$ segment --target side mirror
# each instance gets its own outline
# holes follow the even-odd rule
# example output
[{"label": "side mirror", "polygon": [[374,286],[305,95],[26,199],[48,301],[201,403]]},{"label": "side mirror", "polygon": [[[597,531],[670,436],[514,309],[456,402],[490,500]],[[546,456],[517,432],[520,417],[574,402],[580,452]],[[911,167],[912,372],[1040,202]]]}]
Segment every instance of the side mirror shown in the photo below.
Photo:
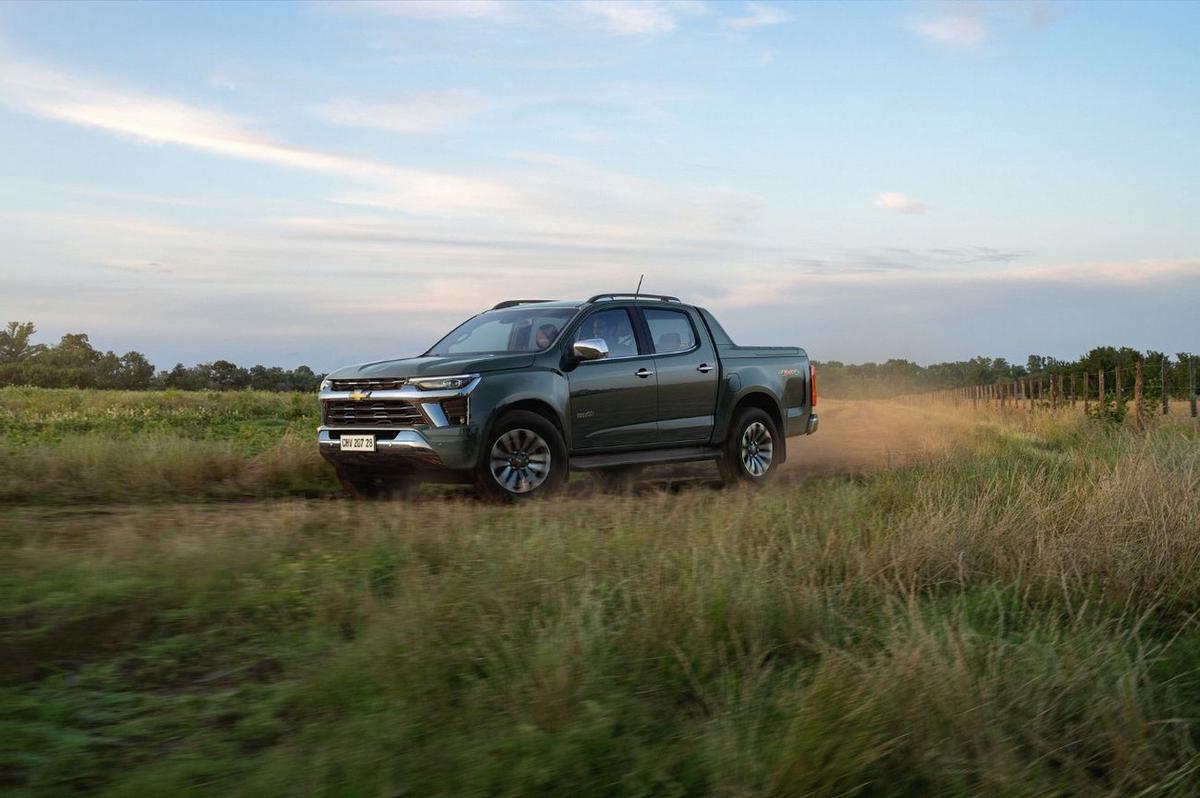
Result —
[{"label": "side mirror", "polygon": [[601,338],[593,338],[591,339],[584,339],[574,342],[572,349],[575,358],[581,361],[588,361],[602,359],[607,357],[609,353],[609,349],[605,340]]}]

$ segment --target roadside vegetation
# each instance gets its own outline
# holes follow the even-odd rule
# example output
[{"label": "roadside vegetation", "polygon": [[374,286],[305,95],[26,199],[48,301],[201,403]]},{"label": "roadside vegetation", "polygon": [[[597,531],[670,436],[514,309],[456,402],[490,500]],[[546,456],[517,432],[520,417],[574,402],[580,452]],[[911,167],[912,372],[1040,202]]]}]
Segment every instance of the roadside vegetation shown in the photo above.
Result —
[{"label": "roadside vegetation", "polygon": [[1004,359],[978,356],[965,361],[954,361],[921,365],[905,359],[893,359],[880,363],[847,364],[837,361],[816,362],[822,395],[839,398],[884,399],[905,395],[979,386],[1004,385],[1021,378],[1076,377],[1088,374],[1094,378],[1098,371],[1110,372],[1109,392],[1117,385],[1116,377],[1123,369],[1125,393],[1131,393],[1135,364],[1140,362],[1151,377],[1147,382],[1147,398],[1158,399],[1162,394],[1162,381],[1157,377],[1166,365],[1166,389],[1169,396],[1178,400],[1189,398],[1189,369],[1197,354],[1182,352],[1173,355],[1152,350],[1144,352],[1128,347],[1101,346],[1093,348],[1075,360],[1065,360],[1043,355],[1029,355],[1024,365]]},{"label": "roadside vegetation", "polygon": [[[844,795],[1196,795],[1200,780],[1200,426],[1187,417],[1156,418],[1145,433],[1064,413],[982,413],[925,407],[955,439],[924,462],[862,476],[786,480],[761,492],[696,490],[571,498],[511,508],[443,498],[410,504],[284,501],[36,506],[25,501],[7,507],[0,592],[0,786],[11,796],[528,795]],[[290,413],[290,396],[158,397],[152,433],[190,444],[171,456],[186,460],[195,442],[256,463],[300,428],[310,449],[311,402],[260,439],[267,416]],[[26,412],[5,416],[4,451],[41,451],[45,466],[89,440],[135,441],[142,430],[131,395],[108,418],[103,400],[81,393],[72,414],[55,410],[66,398],[0,393],[0,407],[26,400]],[[131,485],[167,460],[131,464],[121,480]],[[191,425],[206,401],[215,410],[210,425]]]},{"label": "roadside vegetation", "polygon": [[337,491],[336,480],[313,446],[313,432],[320,420],[315,395],[248,391],[213,392],[80,390],[0,387],[0,503],[27,502],[43,503],[181,501],[327,494]]},{"label": "roadside vegetation", "polygon": [[87,333],[69,333],[62,336],[58,344],[50,345],[33,342],[37,327],[31,322],[10,321],[0,332],[0,385],[117,390],[178,390],[201,391],[239,390],[316,392],[322,377],[304,364],[291,369],[258,365],[247,368],[223,359],[188,367],[178,362],[172,369],[159,371],[141,352],[131,351],[119,356],[112,351],[102,352],[92,347]]}]

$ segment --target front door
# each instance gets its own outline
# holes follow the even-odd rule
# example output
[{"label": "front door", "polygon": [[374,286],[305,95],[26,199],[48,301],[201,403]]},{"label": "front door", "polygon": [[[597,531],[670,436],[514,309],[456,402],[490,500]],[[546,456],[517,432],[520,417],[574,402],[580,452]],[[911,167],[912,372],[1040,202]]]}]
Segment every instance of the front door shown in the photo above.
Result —
[{"label": "front door", "polygon": [[568,350],[575,340],[602,338],[608,346],[609,354],[606,358],[578,363],[569,373],[572,450],[576,452],[652,444],[657,437],[658,385],[653,358],[639,342],[628,309],[610,308],[595,311],[585,318],[568,343]]},{"label": "front door", "polygon": [[655,354],[654,365],[658,377],[659,424],[658,442],[663,443],[703,443],[709,441],[713,429],[719,372],[717,356],[707,336],[700,336],[691,315],[685,309],[646,308],[642,312]]}]

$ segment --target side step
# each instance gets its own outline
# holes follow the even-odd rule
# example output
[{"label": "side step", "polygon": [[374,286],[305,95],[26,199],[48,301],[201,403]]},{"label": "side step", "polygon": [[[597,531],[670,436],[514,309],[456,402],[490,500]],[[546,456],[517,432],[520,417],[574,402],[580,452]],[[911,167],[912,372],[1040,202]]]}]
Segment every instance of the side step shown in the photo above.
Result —
[{"label": "side step", "polygon": [[708,446],[691,446],[637,451],[573,456],[570,460],[570,469],[575,470],[587,470],[632,465],[651,465],[720,459],[722,453],[719,448]]}]

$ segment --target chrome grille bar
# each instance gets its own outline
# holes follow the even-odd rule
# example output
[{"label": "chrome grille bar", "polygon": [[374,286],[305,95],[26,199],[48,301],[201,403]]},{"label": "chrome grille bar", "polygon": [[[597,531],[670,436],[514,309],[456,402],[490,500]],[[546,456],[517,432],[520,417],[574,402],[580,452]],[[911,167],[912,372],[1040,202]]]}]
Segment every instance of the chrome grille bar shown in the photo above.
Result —
[{"label": "chrome grille bar", "polygon": [[407,381],[403,378],[380,378],[376,379],[332,379],[332,389],[336,391],[343,391],[366,390],[372,391],[379,390],[393,390],[401,388]]},{"label": "chrome grille bar", "polygon": [[399,401],[326,401],[324,405],[325,424],[332,426],[424,426],[428,423],[419,409],[409,402]]}]

